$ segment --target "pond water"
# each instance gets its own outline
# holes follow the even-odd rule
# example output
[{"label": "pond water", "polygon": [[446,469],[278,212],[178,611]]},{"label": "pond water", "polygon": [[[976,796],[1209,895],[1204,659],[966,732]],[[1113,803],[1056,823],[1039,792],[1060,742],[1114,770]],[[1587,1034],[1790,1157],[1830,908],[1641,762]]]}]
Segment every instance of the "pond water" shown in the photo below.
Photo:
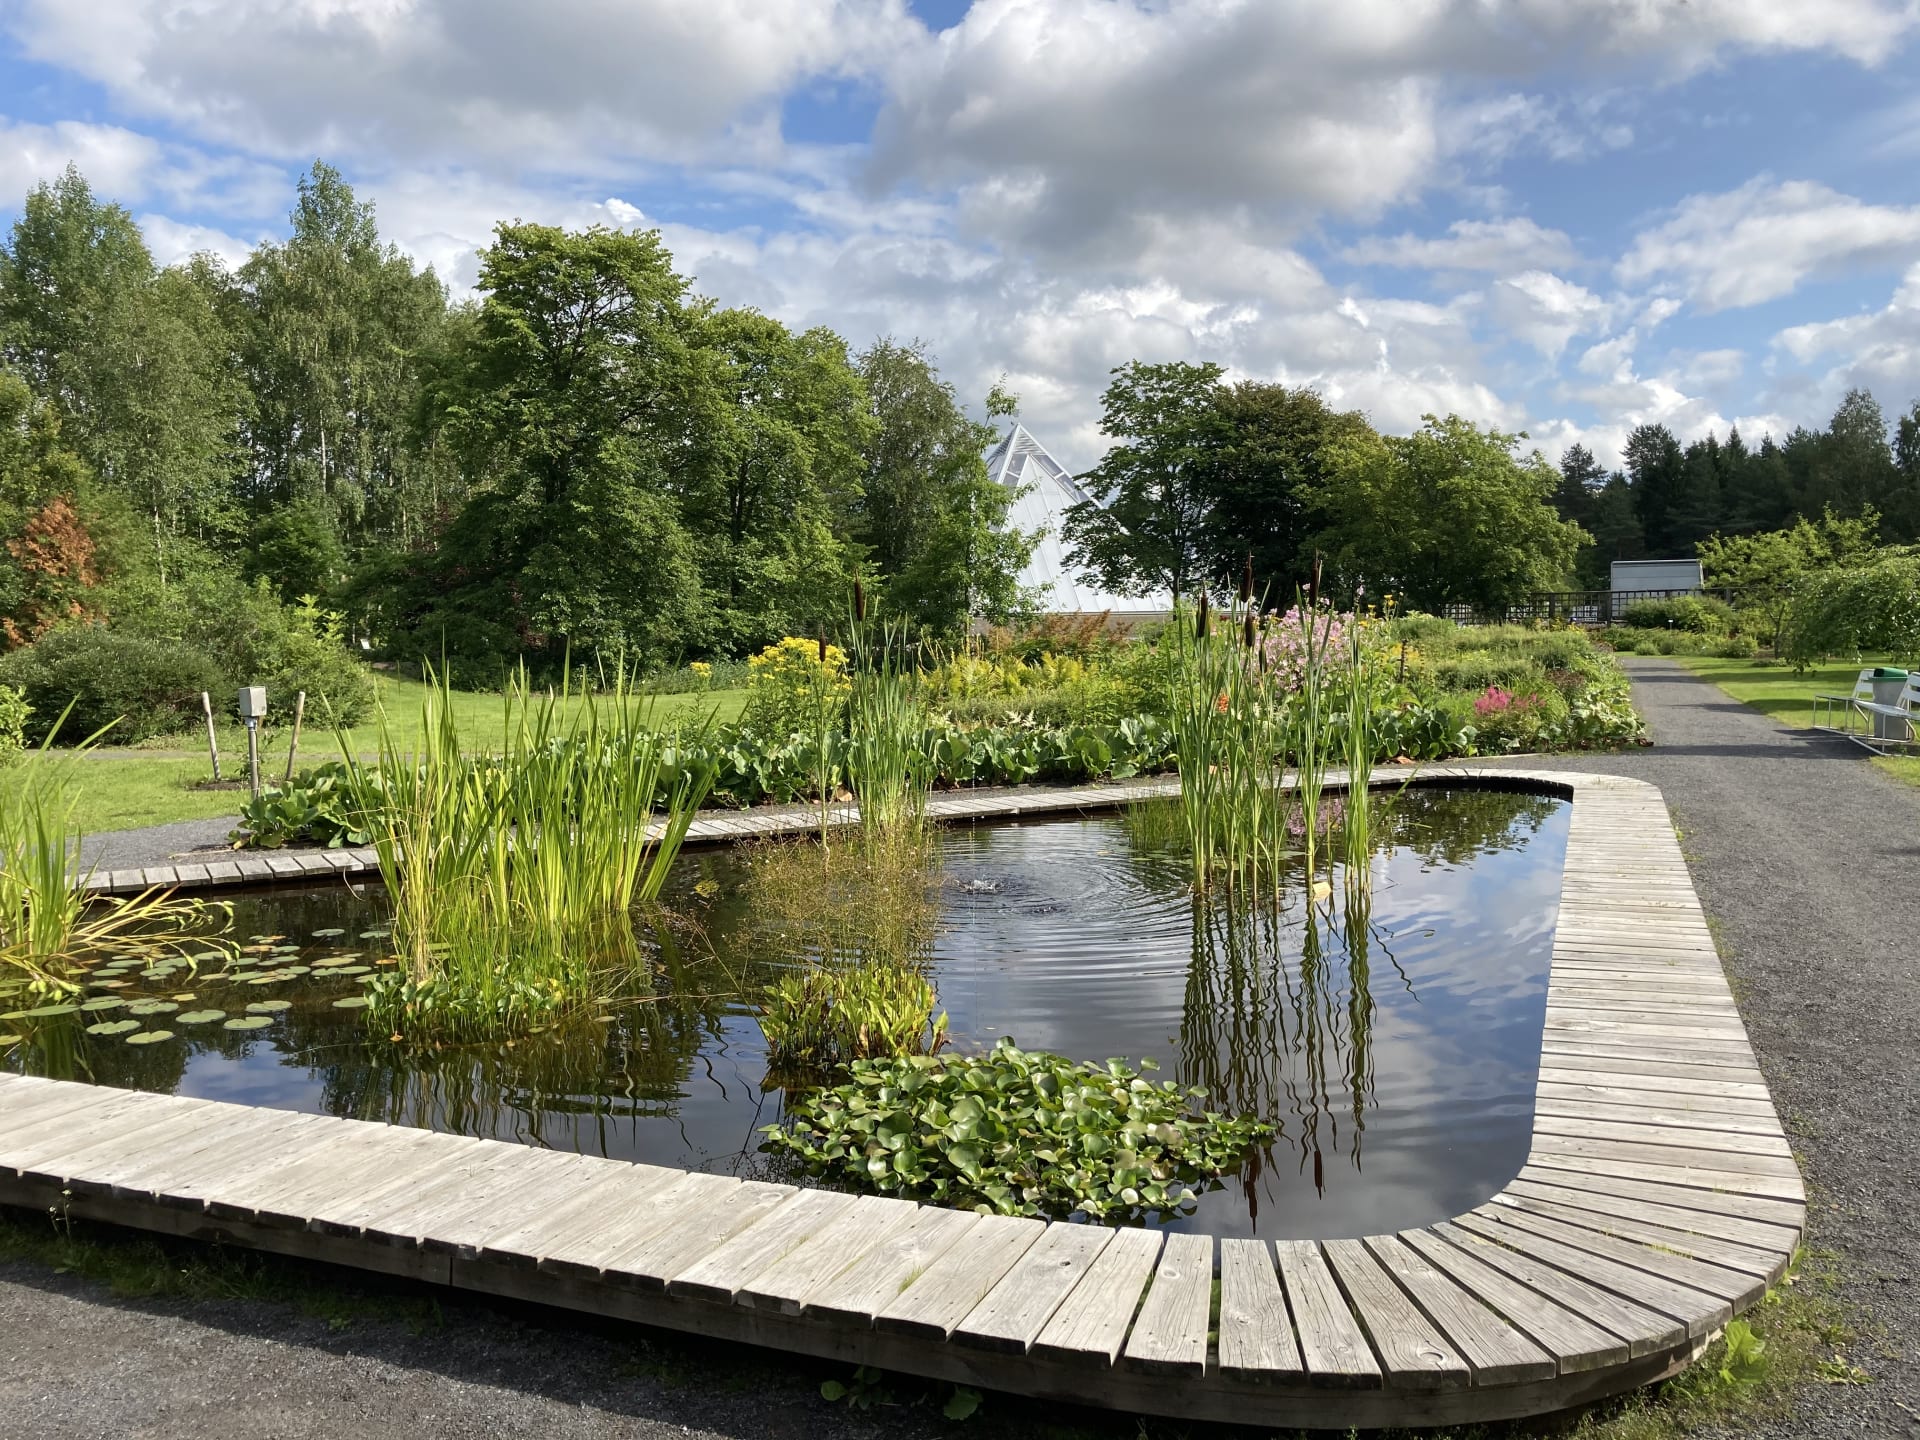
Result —
[{"label": "pond water", "polygon": [[[1381,828],[1369,915],[1345,916],[1338,896],[1260,916],[1191,897],[1183,859],[1152,813],[946,829],[927,892],[932,922],[926,962],[959,1050],[987,1050],[997,1037],[1082,1059],[1158,1060],[1162,1076],[1207,1089],[1209,1108],[1265,1118],[1278,1133],[1171,1227],[1227,1235],[1333,1238],[1425,1225],[1481,1203],[1515,1175],[1527,1155],[1568,811],[1565,801],[1508,790],[1419,787],[1402,792]],[[384,900],[375,886],[263,891],[232,899],[242,962],[150,975],[135,966],[95,977],[89,1010],[0,1022],[23,1037],[0,1055],[7,1068],[113,1085],[392,1122],[757,1178],[797,1178],[761,1149],[758,1128],[780,1117],[781,1092],[763,1088],[767,1066],[753,1007],[767,980],[796,957],[755,920],[740,856],[714,849],[683,855],[668,899],[682,920],[653,931],[653,998],[561,1038],[411,1052],[370,1037],[356,999],[383,959]]]}]

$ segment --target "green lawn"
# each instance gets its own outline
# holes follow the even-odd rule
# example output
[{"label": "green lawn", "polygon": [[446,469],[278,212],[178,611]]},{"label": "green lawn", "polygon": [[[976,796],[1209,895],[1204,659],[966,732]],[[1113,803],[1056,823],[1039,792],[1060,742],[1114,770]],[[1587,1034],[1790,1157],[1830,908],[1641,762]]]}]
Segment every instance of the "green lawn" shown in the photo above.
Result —
[{"label": "green lawn", "polygon": [[[1786,726],[1805,727],[1812,722],[1812,697],[1817,693],[1850,694],[1859,670],[1867,665],[1899,664],[1884,657],[1869,657],[1862,660],[1810,669],[1798,675],[1790,665],[1765,663],[1753,660],[1676,656],[1687,668],[1716,684],[1731,697],[1758,710]],[[1920,757],[1875,757],[1872,764],[1904,783],[1920,786]]]},{"label": "green lawn", "polygon": [[[244,797],[239,792],[195,790],[194,785],[212,778],[202,730],[137,748],[101,748],[73,762],[80,825],[89,832],[237,814]],[[504,712],[500,696],[456,691],[453,704],[463,733],[476,748],[496,747],[504,740]],[[711,714],[721,723],[736,719],[745,705],[744,689],[710,693],[661,696],[651,702],[655,719],[696,718]],[[381,703],[402,746],[418,740],[423,684],[380,676]],[[300,740],[299,767],[339,757],[341,741],[311,715]],[[246,734],[237,726],[223,726],[219,734],[223,776],[230,779],[246,775]],[[289,726],[277,726],[267,731],[262,771],[269,780],[284,774]],[[370,754],[377,748],[378,723],[370,720],[348,731],[345,740],[358,754]]]}]

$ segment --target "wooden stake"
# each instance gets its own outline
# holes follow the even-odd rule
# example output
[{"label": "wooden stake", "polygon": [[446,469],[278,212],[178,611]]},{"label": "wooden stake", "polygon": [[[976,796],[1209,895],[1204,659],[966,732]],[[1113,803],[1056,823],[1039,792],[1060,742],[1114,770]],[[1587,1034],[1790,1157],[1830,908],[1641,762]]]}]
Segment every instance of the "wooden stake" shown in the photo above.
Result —
[{"label": "wooden stake", "polygon": [[217,784],[222,779],[213,712],[209,692],[202,692],[202,701],[210,753],[213,779]]},{"label": "wooden stake", "polygon": [[286,768],[285,779],[290,782],[294,772],[295,759],[301,731],[304,709],[305,691],[297,692],[293,725]]}]

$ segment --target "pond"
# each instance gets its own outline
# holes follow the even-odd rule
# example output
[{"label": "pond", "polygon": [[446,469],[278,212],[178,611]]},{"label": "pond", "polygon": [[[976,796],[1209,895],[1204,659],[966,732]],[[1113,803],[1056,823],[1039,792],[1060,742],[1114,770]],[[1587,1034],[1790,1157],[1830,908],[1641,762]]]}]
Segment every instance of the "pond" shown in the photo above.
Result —
[{"label": "pond", "polygon": [[[1165,812],[956,827],[938,834],[939,865],[927,876],[924,960],[960,1051],[987,1050],[998,1037],[1080,1059],[1157,1060],[1162,1077],[1206,1088],[1209,1108],[1266,1119],[1277,1133],[1171,1228],[1275,1238],[1336,1238],[1426,1225],[1481,1203],[1515,1175],[1527,1155],[1568,814],[1566,801],[1504,789],[1415,787],[1400,793],[1381,826],[1368,914],[1346,915],[1341,894],[1262,911],[1194,899]],[[0,1021],[23,1038],[0,1054],[7,1068],[97,1083],[391,1122],[756,1178],[797,1178],[762,1149],[759,1129],[781,1115],[754,1009],[763,987],[809,943],[773,934],[755,909],[747,857],[719,848],[683,854],[667,896],[676,920],[648,927],[652,997],[565,1032],[506,1044],[407,1050],[370,1035],[357,1000],[381,964],[385,906],[377,885],[258,891],[231,900],[240,960],[152,973],[130,965],[95,972],[83,1010]]]}]

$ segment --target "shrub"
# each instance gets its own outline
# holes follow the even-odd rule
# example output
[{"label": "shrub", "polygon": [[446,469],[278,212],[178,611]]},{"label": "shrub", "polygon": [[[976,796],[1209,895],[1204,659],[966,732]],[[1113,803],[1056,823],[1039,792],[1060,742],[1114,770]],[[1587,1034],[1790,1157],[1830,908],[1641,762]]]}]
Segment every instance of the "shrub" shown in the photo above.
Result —
[{"label": "shrub", "polygon": [[1484,753],[1529,749],[1551,741],[1565,725],[1570,715],[1569,704],[1559,691],[1549,686],[1516,694],[1491,684],[1474,702],[1475,748]]},{"label": "shrub", "polygon": [[747,699],[741,724],[761,735],[779,740],[797,733],[811,733],[835,722],[850,689],[847,655],[839,646],[789,635],[750,658]]},{"label": "shrub", "polygon": [[1828,571],[1808,579],[1796,596],[1782,634],[1782,655],[1802,668],[1820,657],[1837,654],[1889,654],[1900,660],[1920,660],[1920,553],[1889,553],[1871,563]]},{"label": "shrub", "polygon": [[1197,1189],[1209,1188],[1272,1128],[1256,1120],[1192,1113],[1191,1104],[1205,1093],[1143,1078],[1120,1061],[1078,1063],[1055,1054],[1023,1052],[1005,1038],[986,1056],[923,1057],[854,1063],[848,1084],[790,1097],[789,1124],[766,1127],[767,1148],[798,1155],[811,1171],[866,1189],[1003,1215],[1085,1216],[1117,1222],[1144,1216],[1178,1214],[1191,1206]]},{"label": "shrub", "polygon": [[1627,627],[1642,629],[1667,629],[1702,634],[1725,634],[1733,624],[1734,612],[1725,602],[1705,596],[1679,596],[1658,600],[1649,599],[1630,602],[1621,617]]},{"label": "shrub", "polygon": [[1540,663],[1529,655],[1501,655],[1492,653],[1470,652],[1441,662],[1432,667],[1431,673],[1435,682],[1444,690],[1481,692],[1492,686],[1511,691],[1524,691],[1545,683],[1545,672]]},{"label": "shrub", "polygon": [[62,735],[74,741],[112,724],[111,741],[129,744],[186,728],[199,714],[201,692],[223,692],[227,685],[218,667],[203,651],[188,645],[142,638],[104,627],[83,625],[58,628],[31,646],[0,657],[0,681],[23,690],[40,727],[34,738],[41,739],[72,701]]},{"label": "shrub", "polygon": [[0,685],[0,768],[18,761],[24,750],[26,725],[34,709],[27,701],[23,691],[11,686]]}]

